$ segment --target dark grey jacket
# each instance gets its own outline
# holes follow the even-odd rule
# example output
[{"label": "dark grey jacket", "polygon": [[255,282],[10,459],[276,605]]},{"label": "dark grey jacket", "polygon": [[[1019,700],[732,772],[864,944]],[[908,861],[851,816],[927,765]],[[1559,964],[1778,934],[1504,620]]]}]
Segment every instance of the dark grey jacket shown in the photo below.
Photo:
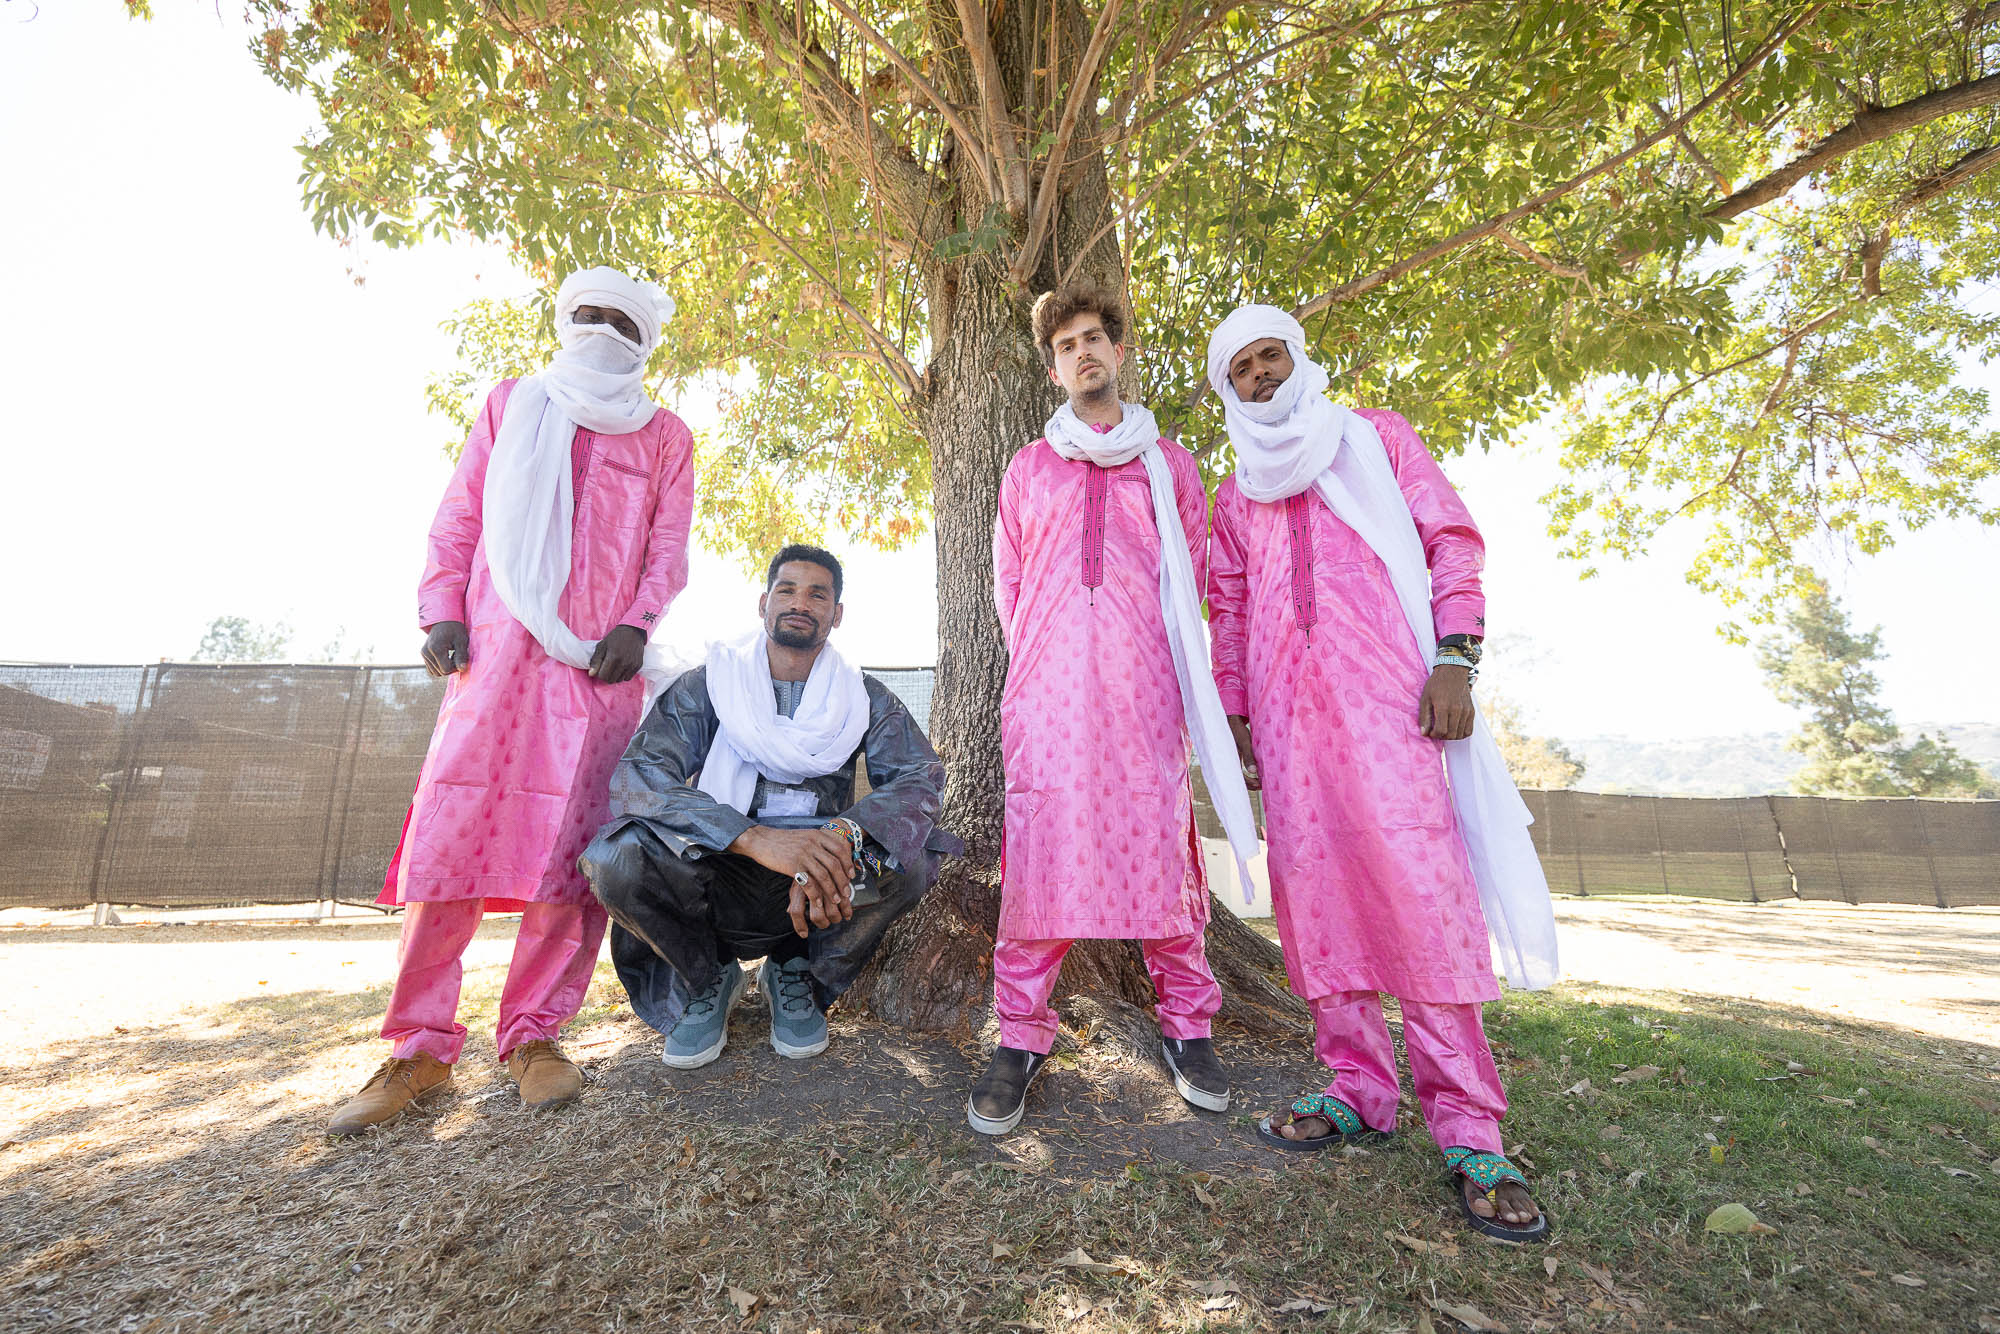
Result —
[{"label": "dark grey jacket", "polygon": [[[876,679],[864,674],[871,718],[861,748],[838,770],[800,785],[818,796],[818,819],[841,815],[855,820],[878,852],[886,852],[898,867],[927,885],[935,881],[940,857],[963,853],[962,841],[937,825],[945,782],[944,766],[900,699]],[[694,857],[721,852],[756,822],[695,786],[719,726],[707,689],[705,666],[685,672],[664,691],[612,774],[609,833],[641,820],[678,856]],[[865,756],[871,791],[855,800],[857,760]]]}]

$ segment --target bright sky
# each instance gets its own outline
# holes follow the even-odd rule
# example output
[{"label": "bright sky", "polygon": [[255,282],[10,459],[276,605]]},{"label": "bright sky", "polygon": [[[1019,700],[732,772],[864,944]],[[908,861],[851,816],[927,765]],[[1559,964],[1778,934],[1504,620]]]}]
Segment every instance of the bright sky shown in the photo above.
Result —
[{"label": "bright sky", "polygon": [[[522,291],[524,281],[493,254],[449,246],[352,256],[313,231],[300,202],[295,146],[313,122],[310,106],[264,81],[235,18],[196,0],[157,0],[153,23],[131,23],[112,0],[69,5],[0,0],[0,257],[0,358],[8,406],[0,431],[0,660],[135,662],[189,655],[214,616],[289,621],[303,650],[340,636],[383,662],[415,662],[414,594],[428,522],[449,470],[438,448],[450,429],[424,412],[423,383],[453,355],[437,324],[473,297]],[[1519,450],[1447,463],[1489,539],[1489,620],[1495,637],[1525,634],[1537,653],[1531,672],[1494,654],[1484,679],[1521,701],[1534,724],[1557,735],[1670,739],[1789,729],[1796,719],[1767,695],[1749,654],[1712,633],[1722,610],[1680,581],[1693,533],[1587,583],[1555,556],[1536,502],[1554,473],[1546,454]],[[2000,621],[1977,612],[1967,572],[2000,569],[2000,532],[1947,523],[1907,538],[1891,555],[1829,571],[1860,624],[1886,628],[1885,700],[1904,722],[1994,720],[1987,695],[1966,696],[1969,665],[2000,661]],[[925,542],[895,555],[852,553],[843,648],[865,663],[902,666],[935,661],[933,553]],[[690,647],[754,615],[755,588],[718,557],[696,552],[691,587],[671,612],[666,633]],[[698,431],[711,415],[700,402],[673,404]]]}]

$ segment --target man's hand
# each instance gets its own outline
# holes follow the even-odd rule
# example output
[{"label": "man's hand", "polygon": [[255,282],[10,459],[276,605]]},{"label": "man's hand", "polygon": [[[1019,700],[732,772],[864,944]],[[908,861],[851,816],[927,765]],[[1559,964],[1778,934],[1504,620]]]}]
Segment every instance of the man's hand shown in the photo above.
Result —
[{"label": "man's hand", "polygon": [[440,621],[430,627],[422,654],[425,665],[432,677],[444,677],[466,669],[469,664],[469,632],[466,623],[458,621]]},{"label": "man's hand", "polygon": [[[737,838],[726,851],[747,857],[770,870],[792,878],[791,898],[788,910],[796,933],[802,938],[808,935],[808,924],[824,928],[853,917],[850,882],[855,873],[850,842],[835,831],[823,829],[782,829],[766,826],[753,826]],[[797,877],[801,872],[807,877],[802,884]]]},{"label": "man's hand", "polygon": [[1257,792],[1261,787],[1260,775],[1252,746],[1250,726],[1247,717],[1242,715],[1228,715],[1228,721],[1242,768],[1246,788]]},{"label": "man's hand", "polygon": [[1471,734],[1475,717],[1469,672],[1466,668],[1445,664],[1434,668],[1422,692],[1419,710],[1419,725],[1423,736],[1447,741],[1464,739]]},{"label": "man's hand", "polygon": [[592,657],[589,672],[592,677],[611,684],[628,682],[639,670],[643,662],[646,638],[642,631],[629,625],[618,625],[600,640]]}]

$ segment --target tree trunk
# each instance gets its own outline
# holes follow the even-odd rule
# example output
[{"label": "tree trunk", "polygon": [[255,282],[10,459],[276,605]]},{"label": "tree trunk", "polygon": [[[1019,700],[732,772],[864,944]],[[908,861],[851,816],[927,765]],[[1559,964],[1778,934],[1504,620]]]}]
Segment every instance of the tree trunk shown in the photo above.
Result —
[{"label": "tree trunk", "polygon": [[[1060,398],[1033,344],[1029,320],[1034,295],[1055,285],[1061,271],[1111,214],[1108,184],[1101,159],[1074,163],[1058,205],[1050,244],[1026,293],[1008,282],[1008,253],[975,254],[931,276],[935,350],[918,415],[932,456],[936,548],[939,651],[929,733],[950,774],[943,823],[966,842],[966,855],[947,865],[937,887],[889,937],[846,1001],[891,1023],[925,1029],[974,1028],[990,1006],[992,949],[999,912],[999,861],[1004,793],[999,706],[1008,664],[993,599],[992,539],[1000,481],[1013,454],[1038,437]],[[1298,1031],[1305,1009],[1276,982],[1282,967],[1278,949],[1212,900],[1207,954],[1224,992],[1223,1020],[1255,1032]],[[1082,993],[1150,1010],[1154,993],[1135,942],[1085,940],[1069,952],[1058,994]],[[1039,5],[1002,6],[994,42],[1009,88],[1022,88],[1024,64],[1035,59],[1035,30],[1025,27]],[[1099,239],[1081,271],[1122,298],[1125,278],[1114,231]],[[987,209],[974,173],[959,171],[959,227],[975,224]],[[1073,54],[1089,30],[1073,0],[1060,0]],[[1078,124],[1078,142],[1089,142],[1097,129],[1094,114]]]}]

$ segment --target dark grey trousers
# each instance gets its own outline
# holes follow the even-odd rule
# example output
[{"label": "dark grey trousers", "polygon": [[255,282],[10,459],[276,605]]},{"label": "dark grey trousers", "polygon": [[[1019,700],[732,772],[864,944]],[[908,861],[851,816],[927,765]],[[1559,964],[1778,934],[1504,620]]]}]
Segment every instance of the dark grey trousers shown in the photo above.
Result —
[{"label": "dark grey trousers", "polygon": [[581,856],[581,867],[611,919],[612,961],[638,1015],[658,1032],[668,1032],[679,1020],[690,997],[716,984],[722,963],[758,958],[807,959],[822,1010],[844,993],[874,953],[891,924],[919,901],[927,887],[905,873],[892,873],[862,882],[879,891],[879,899],[856,908],[850,920],[825,928],[811,927],[805,940],[797,936],[788,914],[791,880],[744,857],[715,852],[687,859],[674,854],[642,821],[634,820],[594,840]]}]

